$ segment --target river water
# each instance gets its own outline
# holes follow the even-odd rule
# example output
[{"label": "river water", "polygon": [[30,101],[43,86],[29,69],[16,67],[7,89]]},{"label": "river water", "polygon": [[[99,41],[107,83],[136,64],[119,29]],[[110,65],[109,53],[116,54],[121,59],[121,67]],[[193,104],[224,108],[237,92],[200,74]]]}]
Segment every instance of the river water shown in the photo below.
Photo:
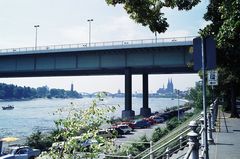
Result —
[{"label": "river water", "polygon": [[[83,98],[79,99],[38,99],[26,101],[1,101],[0,106],[13,105],[16,107],[12,110],[0,110],[0,138],[4,137],[11,136],[22,138],[29,136],[34,130],[48,131],[54,128],[54,121],[60,116],[53,115],[58,109],[62,108],[66,108],[71,106],[71,102],[76,106],[83,108],[87,108],[91,103],[94,98]],[[151,108],[152,112],[161,111],[169,107],[175,106],[179,103],[177,99],[173,100],[168,98],[149,98],[149,105]],[[103,102],[110,105],[121,105],[117,108],[116,112],[112,113],[112,116],[121,117],[121,113],[124,108],[124,98],[113,98],[109,97],[105,98]],[[135,112],[135,114],[139,114],[142,106],[142,98],[135,98],[134,96],[132,100],[133,104],[133,109]],[[180,100],[180,104],[184,104],[186,101]]]}]

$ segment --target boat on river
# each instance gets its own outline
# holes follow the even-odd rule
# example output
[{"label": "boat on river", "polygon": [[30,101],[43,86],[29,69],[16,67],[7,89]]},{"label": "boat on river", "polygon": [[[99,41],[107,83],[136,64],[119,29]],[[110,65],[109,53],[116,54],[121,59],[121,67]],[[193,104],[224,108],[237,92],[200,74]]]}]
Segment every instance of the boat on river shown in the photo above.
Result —
[{"label": "boat on river", "polygon": [[14,109],[14,106],[12,105],[8,105],[6,106],[2,106],[2,109],[5,110],[10,110]]}]

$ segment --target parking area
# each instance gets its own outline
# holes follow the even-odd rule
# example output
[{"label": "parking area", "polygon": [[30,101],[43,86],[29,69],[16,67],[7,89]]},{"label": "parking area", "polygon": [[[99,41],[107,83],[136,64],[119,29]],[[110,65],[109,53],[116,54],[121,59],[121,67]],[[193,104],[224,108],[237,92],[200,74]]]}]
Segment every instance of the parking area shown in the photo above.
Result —
[{"label": "parking area", "polygon": [[121,137],[116,139],[116,142],[123,143],[129,141],[127,142],[132,141],[137,141],[141,136],[146,135],[148,139],[151,139],[152,134],[155,128],[159,127],[164,128],[166,127],[166,123],[164,122],[165,123],[161,123],[150,126],[152,127],[141,129],[136,129],[132,132],[130,134],[124,135]]}]

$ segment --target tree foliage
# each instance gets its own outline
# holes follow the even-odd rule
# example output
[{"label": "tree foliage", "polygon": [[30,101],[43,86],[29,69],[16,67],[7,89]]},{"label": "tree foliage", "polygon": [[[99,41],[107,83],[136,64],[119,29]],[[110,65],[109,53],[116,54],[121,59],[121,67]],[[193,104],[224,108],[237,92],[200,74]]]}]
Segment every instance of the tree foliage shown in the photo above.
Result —
[{"label": "tree foliage", "polygon": [[[88,157],[93,158],[97,156],[101,152],[109,153],[112,144],[110,140],[102,136],[98,135],[99,130],[102,125],[110,122],[110,118],[108,114],[116,110],[115,106],[109,106],[99,103],[102,102],[102,97],[98,97],[97,99],[93,100],[91,105],[87,109],[83,109],[73,105],[69,110],[61,109],[58,111],[60,116],[67,116],[59,119],[55,122],[57,130],[54,137],[56,143],[59,143],[58,148],[52,147],[49,154],[52,158],[57,159],[61,158],[64,159],[81,158]],[[95,142],[86,146],[85,147],[84,143],[89,142],[89,143],[94,141]]]},{"label": "tree foliage", "polygon": [[136,22],[141,24],[144,26],[148,26],[151,31],[154,32],[162,33],[166,31],[169,24],[167,23],[167,19],[162,11],[164,7],[172,8],[176,8],[179,10],[189,10],[200,2],[200,0],[104,0],[108,3],[106,4],[112,5],[114,6],[118,4],[122,4],[124,8],[129,15],[131,19],[132,19]]},{"label": "tree foliage", "polygon": [[204,16],[205,20],[212,22],[199,32],[203,36],[208,36],[210,35],[214,37],[217,43],[217,62],[219,74],[220,74],[219,79],[219,85],[217,89],[219,91],[216,93],[226,96],[226,99],[230,99],[226,107],[231,107],[231,117],[238,117],[236,109],[236,97],[240,95],[238,89],[236,89],[240,87],[240,69],[239,65],[240,61],[240,47],[239,43],[240,39],[240,0],[230,0],[232,1],[224,0],[212,0],[208,7],[208,11]]},{"label": "tree foliage", "polygon": [[[194,88],[190,88],[188,93],[185,98],[189,100],[189,101],[193,103],[192,104],[194,108],[196,111],[203,110],[203,98],[202,89],[202,85],[199,81]],[[212,99],[211,93],[211,89],[210,87],[206,87],[206,103],[208,107],[211,103],[212,102],[211,97]]]},{"label": "tree foliage", "polygon": [[2,83],[0,83],[0,99],[5,99],[9,100],[13,99],[23,99],[42,98],[46,98],[46,97],[50,98],[54,97],[55,98],[81,98],[82,96],[82,95],[75,91],[67,91],[63,89],[58,89],[52,88],[54,89],[49,89],[47,86],[39,87],[37,89],[29,87],[23,87],[10,84],[10,85]]},{"label": "tree foliage", "polygon": [[47,151],[49,147],[51,147],[53,142],[53,138],[52,134],[49,134],[43,133],[38,130],[37,131],[33,133],[28,137],[27,136],[26,145],[27,145],[33,148],[40,149],[42,151]]}]

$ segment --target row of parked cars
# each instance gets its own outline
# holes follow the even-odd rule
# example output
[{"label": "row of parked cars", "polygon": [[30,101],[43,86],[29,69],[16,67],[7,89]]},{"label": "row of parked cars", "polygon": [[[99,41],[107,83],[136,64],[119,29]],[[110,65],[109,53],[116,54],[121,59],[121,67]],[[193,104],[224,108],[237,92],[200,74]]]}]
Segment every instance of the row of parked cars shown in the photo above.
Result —
[{"label": "row of parked cars", "polygon": [[114,123],[111,127],[105,130],[100,130],[98,134],[104,137],[111,138],[115,136],[120,137],[123,135],[125,135],[129,134],[136,129],[139,129],[148,128],[152,125],[160,123],[162,123],[166,120],[168,119],[169,115],[168,115],[165,113],[159,114],[161,113],[157,113],[147,118],[139,119],[132,121],[126,121],[118,122]]}]

